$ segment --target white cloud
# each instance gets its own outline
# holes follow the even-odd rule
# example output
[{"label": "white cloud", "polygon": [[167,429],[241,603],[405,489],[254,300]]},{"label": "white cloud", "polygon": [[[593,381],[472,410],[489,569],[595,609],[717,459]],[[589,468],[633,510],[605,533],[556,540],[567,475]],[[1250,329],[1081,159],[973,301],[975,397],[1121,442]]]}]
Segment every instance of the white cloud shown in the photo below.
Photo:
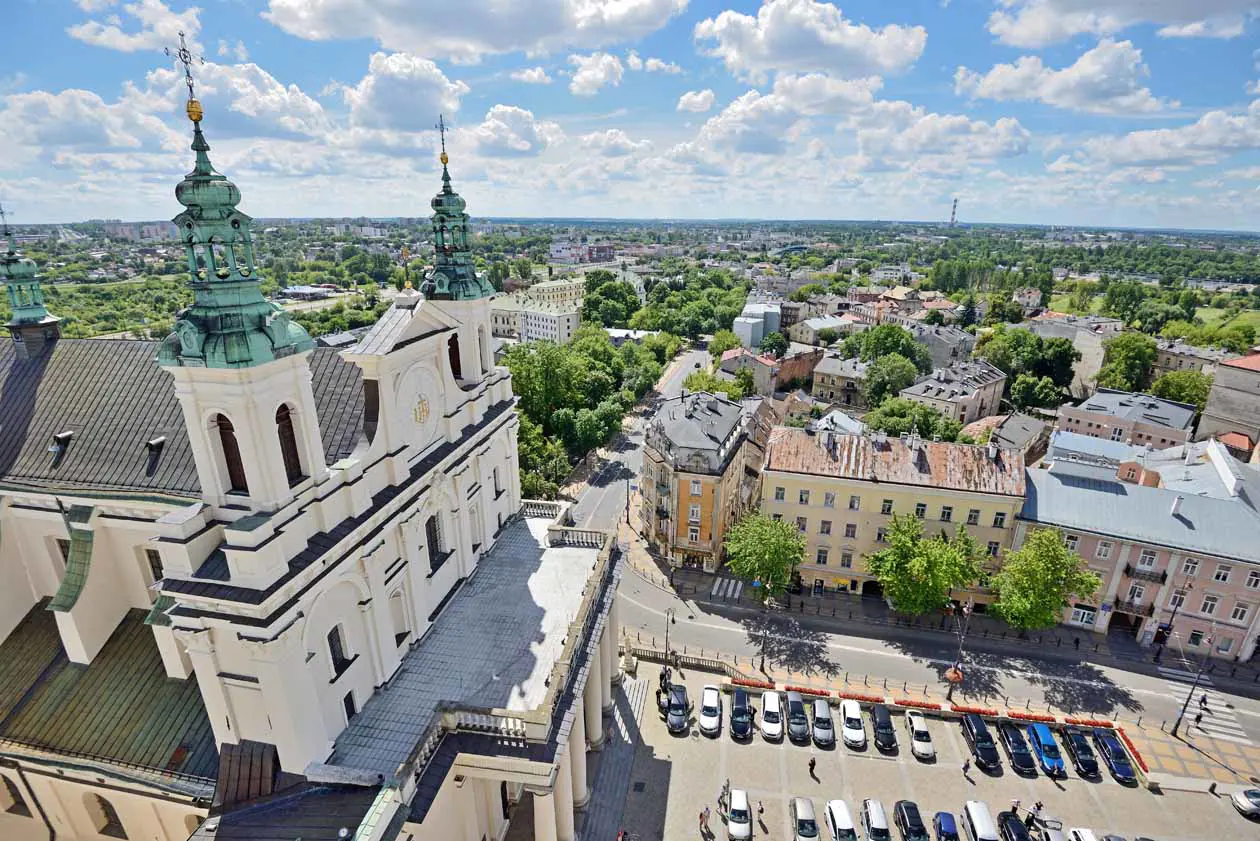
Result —
[{"label": "white cloud", "polygon": [[343,96],[350,109],[351,122],[358,126],[374,129],[387,129],[407,131],[423,131],[431,129],[438,113],[450,113],[459,110],[461,97],[470,91],[465,82],[449,80],[433,61],[404,53],[377,53],[371,55],[368,73],[352,88],[343,88]]},{"label": "white cloud", "polygon": [[95,92],[79,89],[69,89],[56,93],[38,91],[11,94],[3,99],[4,107],[0,111],[0,139],[6,148],[29,147],[50,157],[63,150],[99,151],[156,149],[163,144],[176,142],[177,136],[157,117],[137,110],[124,100],[108,104]]},{"label": "white cloud", "polygon": [[1140,81],[1149,75],[1140,50],[1128,41],[1116,42],[1105,38],[1097,46],[1083,54],[1070,66],[1057,70],[1045,66],[1038,56],[1023,56],[1013,64],[999,64],[983,74],[959,66],[955,75],[955,91],[961,95],[1001,101],[1038,101],[1064,109],[1104,114],[1127,114],[1155,112],[1170,104],[1157,98]]},{"label": "white cloud", "polygon": [[575,95],[582,96],[592,96],[605,86],[616,86],[620,84],[623,74],[623,67],[619,58],[606,52],[597,52],[586,56],[578,55],[569,55],[569,63],[576,67],[570,82],[569,91]]},{"label": "white cloud", "polygon": [[248,60],[249,54],[247,49],[243,42],[239,39],[233,44],[221,39],[218,43],[217,54],[222,57],[229,57],[234,58],[239,62],[244,62]]},{"label": "white cloud", "polygon": [[695,25],[694,35],[706,54],[721,59],[732,73],[755,82],[762,82],[770,71],[821,71],[844,77],[894,73],[907,69],[920,57],[926,44],[927,32],[922,26],[888,25],[876,30],[864,24],[856,24],[843,17],[837,6],[815,0],[767,0],[754,17],[729,10]]},{"label": "white cloud", "polygon": [[986,27],[1003,43],[1014,46],[1038,48],[1085,33],[1109,35],[1139,23],[1163,25],[1158,34],[1165,37],[1235,37],[1243,33],[1245,18],[1260,11],[1256,0],[996,0],[1001,8],[991,14]]},{"label": "white cloud", "polygon": [[877,76],[851,80],[836,79],[822,74],[813,73],[801,75],[781,75],[777,77],[773,89],[773,95],[782,98],[799,113],[807,115],[838,115],[874,103],[874,94],[882,87],[882,80]]},{"label": "white cloud", "polygon": [[581,136],[577,139],[582,147],[608,157],[616,157],[645,152],[651,149],[652,145],[649,140],[633,141],[624,130],[616,129],[610,129],[600,132],[595,132]]},{"label": "white cloud", "polygon": [[699,91],[688,91],[679,98],[676,110],[700,113],[710,110],[715,103],[715,93],[710,88]]},{"label": "white cloud", "polygon": [[537,155],[565,137],[558,123],[537,120],[531,111],[514,106],[497,104],[488,111],[483,122],[472,131],[475,143],[480,153],[490,157],[511,157]]},{"label": "white cloud", "polygon": [[1001,118],[991,123],[958,115],[934,113],[908,102],[883,100],[850,119],[847,128],[855,132],[860,153],[875,159],[904,162],[932,156],[955,160],[962,163],[1012,157],[1027,153],[1031,135],[1014,118]]},{"label": "white cloud", "polygon": [[454,4],[423,4],[420,9],[413,0],[271,0],[264,17],[288,33],[309,40],[375,38],[384,48],[465,62],[476,62],[486,55],[523,51],[535,54],[570,49],[588,49],[635,40],[657,30],[686,8],[687,0],[512,0],[467,0]]},{"label": "white cloud", "polygon": [[550,84],[553,80],[540,65],[529,68],[522,68],[511,73],[510,78],[516,81],[529,84]]},{"label": "white cloud", "polygon": [[681,74],[684,70],[678,64],[654,57],[650,57],[646,59],[641,58],[635,50],[630,50],[627,55],[626,62],[626,67],[632,71],[661,72],[673,75]]},{"label": "white cloud", "polygon": [[[160,50],[179,45],[179,32],[185,32],[193,44],[200,29],[199,8],[191,7],[180,13],[173,12],[162,0],[138,0],[122,7],[124,12],[138,24],[138,30],[125,31],[121,20],[113,15],[104,21],[92,20],[67,28],[67,33],[72,37],[89,44],[125,52]],[[90,2],[79,5],[89,13],[105,9],[108,4]]]},{"label": "white cloud", "polygon": [[1234,113],[1218,110],[1207,113],[1194,123],[1172,128],[1135,131],[1124,135],[1093,138],[1083,145],[1083,155],[1087,160],[1116,165],[1157,164],[1211,164],[1223,160],[1236,153],[1260,149],[1260,100],[1254,100],[1243,113]]}]

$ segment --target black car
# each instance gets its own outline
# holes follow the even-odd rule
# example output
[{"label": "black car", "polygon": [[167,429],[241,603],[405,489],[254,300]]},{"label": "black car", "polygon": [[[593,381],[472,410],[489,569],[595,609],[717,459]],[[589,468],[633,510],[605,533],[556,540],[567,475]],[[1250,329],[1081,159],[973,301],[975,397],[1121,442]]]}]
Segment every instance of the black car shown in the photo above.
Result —
[{"label": "black car", "polygon": [[1031,834],[1016,813],[1012,811],[1003,811],[998,814],[997,819],[998,829],[1002,841],[1033,841]]},{"label": "black car", "polygon": [[1099,767],[1095,754],[1081,728],[1069,726],[1064,728],[1061,740],[1075,767],[1077,772],[1080,776],[1093,778],[1099,776]]},{"label": "black car", "polygon": [[730,721],[730,731],[733,738],[743,740],[751,737],[753,730],[752,712],[747,691],[742,688],[736,688],[733,694],[732,707]]},{"label": "black car", "polygon": [[667,730],[671,733],[682,733],[688,730],[691,707],[689,703],[685,686],[680,684],[672,684],[669,690],[666,711]]},{"label": "black car", "polygon": [[1003,722],[998,725],[999,734],[1012,768],[1017,774],[1035,776],[1037,772],[1036,762],[1029,749],[1023,734],[1018,726],[1011,722]]},{"label": "black car", "polygon": [[877,748],[882,751],[891,751],[897,748],[896,732],[892,722],[890,714],[886,706],[882,704],[875,704],[871,711],[874,734],[874,741]]},{"label": "black car", "polygon": [[1137,784],[1137,779],[1124,747],[1116,733],[1109,729],[1100,727],[1093,730],[1093,738],[1095,747],[1115,779],[1122,784]]},{"label": "black car", "polygon": [[894,822],[900,831],[903,841],[930,841],[926,826],[922,819],[919,809],[913,801],[901,800],[894,804]]},{"label": "black car", "polygon": [[962,728],[964,736],[972,752],[978,767],[987,771],[999,770],[1001,766],[1001,759],[995,744],[987,726],[984,721],[977,713],[966,713],[962,719]]}]

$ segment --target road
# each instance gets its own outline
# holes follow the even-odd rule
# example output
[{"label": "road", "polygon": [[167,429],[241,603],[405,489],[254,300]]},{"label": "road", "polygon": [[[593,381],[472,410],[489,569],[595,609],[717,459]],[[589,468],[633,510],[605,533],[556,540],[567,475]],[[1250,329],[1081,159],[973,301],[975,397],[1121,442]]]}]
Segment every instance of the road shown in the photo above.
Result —
[{"label": "road", "polygon": [[[676,608],[677,622],[671,628],[671,646],[750,658],[764,653],[777,668],[830,673],[842,681],[847,672],[854,681],[871,674],[895,682],[941,687],[943,673],[957,655],[957,642],[953,636],[906,628],[848,625],[832,618],[763,613],[707,601],[685,600],[632,572],[621,583],[622,623],[628,632],[662,643],[666,608]],[[1052,703],[1058,708],[1117,714],[1124,718],[1173,722],[1189,689],[1174,673],[1159,674],[1079,661],[1076,653],[1013,651],[1005,644],[968,640],[968,677],[961,698],[997,703]],[[585,527],[613,529],[624,515],[627,489],[641,467],[643,420],[637,418],[573,507],[576,521]],[[1207,686],[1212,704],[1220,709],[1220,722],[1239,739],[1260,741],[1260,701],[1223,692],[1220,687]],[[679,395],[685,377],[708,359],[706,351],[690,351],[681,355],[657,387],[665,398]]]}]

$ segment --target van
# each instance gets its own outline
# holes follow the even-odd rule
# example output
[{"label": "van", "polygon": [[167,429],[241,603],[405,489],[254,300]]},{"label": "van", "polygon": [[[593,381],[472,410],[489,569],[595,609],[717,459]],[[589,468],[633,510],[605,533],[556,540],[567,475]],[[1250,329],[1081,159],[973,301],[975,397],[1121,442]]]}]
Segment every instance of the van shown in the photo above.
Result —
[{"label": "van", "polygon": [[1000,841],[995,823],[985,802],[972,800],[965,803],[961,818],[962,828],[969,841]]},{"label": "van", "polygon": [[861,819],[868,841],[891,841],[892,838],[886,813],[878,800],[868,798],[862,802]]},{"label": "van", "polygon": [[825,822],[828,833],[827,841],[858,841],[856,827],[847,804],[842,800],[833,800],[827,802],[825,809]]},{"label": "van", "polygon": [[808,798],[796,797],[790,803],[789,812],[794,841],[817,841],[819,833],[812,800]]}]

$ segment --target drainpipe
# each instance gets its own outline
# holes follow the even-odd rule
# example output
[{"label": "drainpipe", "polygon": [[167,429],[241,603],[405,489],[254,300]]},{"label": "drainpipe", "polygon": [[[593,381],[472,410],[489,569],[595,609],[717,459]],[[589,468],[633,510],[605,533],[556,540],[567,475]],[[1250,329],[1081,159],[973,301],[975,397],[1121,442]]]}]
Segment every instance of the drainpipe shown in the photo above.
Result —
[{"label": "drainpipe", "polygon": [[26,790],[30,796],[41,818],[48,829],[48,837],[49,841],[54,841],[57,837],[56,831],[44,810],[40,802],[23,771],[20,765],[16,764],[12,767],[14,767]]}]

